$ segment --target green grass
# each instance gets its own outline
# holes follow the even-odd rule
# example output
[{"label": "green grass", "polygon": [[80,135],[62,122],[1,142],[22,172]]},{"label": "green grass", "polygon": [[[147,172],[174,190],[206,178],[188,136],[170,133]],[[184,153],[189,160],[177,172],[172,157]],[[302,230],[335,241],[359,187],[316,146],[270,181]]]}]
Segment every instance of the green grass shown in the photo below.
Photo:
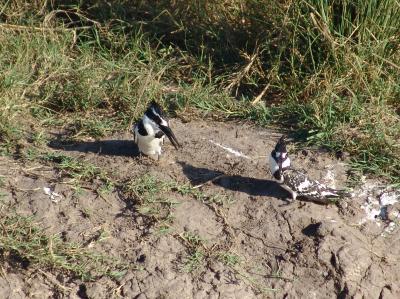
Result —
[{"label": "green grass", "polygon": [[124,275],[126,266],[120,261],[114,258],[90,250],[78,244],[62,241],[59,235],[48,235],[35,221],[33,217],[27,217],[16,214],[12,211],[6,209],[2,209],[0,220],[2,231],[0,235],[0,248],[2,252],[2,258],[12,263],[16,263],[23,267],[45,268],[58,270],[67,273],[75,275],[84,280],[90,280],[104,275],[114,278],[120,277]]},{"label": "green grass", "polygon": [[65,177],[70,178],[69,183],[77,188],[81,187],[85,183],[92,183],[97,180],[101,182],[98,191],[99,194],[110,192],[114,189],[114,182],[108,174],[103,170],[101,168],[80,159],[65,155],[61,153],[55,152],[47,152],[42,154],[38,154],[38,156],[34,156],[34,159],[39,159],[43,162],[52,165],[56,170],[60,171],[61,177]]},{"label": "green grass", "polygon": [[191,197],[204,203],[209,204],[224,205],[233,203],[233,199],[228,196],[224,194],[214,193],[209,195],[205,193],[198,188],[195,187],[188,183],[184,184],[180,184],[176,182],[169,182],[168,185],[171,190],[174,191],[178,192],[179,194],[191,196]]},{"label": "green grass", "polygon": [[157,226],[159,233],[163,234],[171,232],[170,225],[174,219],[173,212],[174,207],[181,203],[175,199],[176,194],[192,197],[193,199],[198,200],[206,204],[214,204],[220,206],[232,203],[231,198],[221,194],[216,194],[208,195],[197,188],[195,188],[189,184],[182,184],[172,180],[162,180],[150,174],[144,174],[144,175],[127,180],[129,181],[116,183],[117,187],[121,190],[127,200],[132,201],[139,213],[145,216],[150,217]]},{"label": "green grass", "polygon": [[[39,163],[51,166],[57,171],[58,171],[59,177],[63,182],[69,184],[77,191],[81,191],[83,187],[89,188],[89,184],[96,184],[96,186],[91,188],[99,195],[103,196],[110,193],[115,190],[116,185],[120,185],[108,172],[93,164],[82,159],[69,156],[59,152],[55,152],[43,151],[35,146],[28,146],[28,147],[22,150],[20,154],[20,159],[32,162],[35,161]],[[35,145],[35,141],[32,143]]]},{"label": "green grass", "polygon": [[204,254],[202,251],[196,250],[186,257],[184,264],[184,268],[185,272],[191,273],[197,270],[201,267],[204,262]]},{"label": "green grass", "polygon": [[222,252],[218,254],[218,260],[220,261],[225,265],[229,267],[234,267],[239,264],[241,263],[240,256],[239,256],[236,254],[229,252]]},{"label": "green grass", "polygon": [[129,179],[127,182],[123,182],[120,186],[122,192],[127,200],[133,202],[138,213],[150,219],[156,226],[160,234],[165,234],[171,232],[170,224],[173,222],[173,208],[180,203],[171,198],[172,194],[168,194],[171,190],[168,183],[158,179],[151,175],[146,174],[141,177]]},{"label": "green grass", "polygon": [[198,235],[194,233],[188,231],[178,235],[187,249],[187,255],[183,261],[183,271],[190,273],[194,273],[200,269],[205,265],[206,261],[209,257],[209,254],[205,251],[206,248],[204,244],[205,241]]},{"label": "green grass", "polygon": [[[141,114],[150,100],[157,99],[174,115],[190,118],[192,113],[216,119],[249,119],[263,126],[279,124],[301,133],[307,143],[326,147],[333,151],[344,150],[352,154],[352,165],[355,170],[384,177],[393,183],[400,184],[400,121],[399,117],[400,75],[399,35],[400,31],[400,6],[398,0],[368,1],[336,1],[332,4],[325,0],[281,1],[238,0],[217,2],[197,1],[191,3],[162,0],[156,6],[145,0],[134,6],[115,0],[111,5],[99,0],[96,6],[73,0],[64,5],[51,2],[18,0],[6,2],[0,5],[7,24],[3,26],[0,35],[2,42],[0,58],[0,137],[3,154],[11,154],[19,140],[33,137],[39,144],[48,130],[56,128],[62,131],[70,138],[102,137],[118,130],[126,130]],[[251,105],[255,99],[260,102]]]}]

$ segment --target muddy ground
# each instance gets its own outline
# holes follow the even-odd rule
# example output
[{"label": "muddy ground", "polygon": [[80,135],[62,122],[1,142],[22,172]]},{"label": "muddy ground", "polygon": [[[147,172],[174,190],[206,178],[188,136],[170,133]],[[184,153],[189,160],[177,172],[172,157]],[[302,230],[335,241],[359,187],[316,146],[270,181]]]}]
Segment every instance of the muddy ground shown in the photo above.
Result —
[{"label": "muddy ground", "polygon": [[[273,181],[266,164],[267,156],[281,134],[246,124],[193,121],[186,123],[173,119],[172,126],[183,147],[177,152],[166,140],[164,157],[157,163],[136,156],[137,150],[129,133],[112,136],[99,141],[89,140],[66,145],[56,140],[47,149],[79,158],[99,166],[120,181],[138,178],[145,175],[156,178],[161,182],[174,182],[178,186],[196,186],[189,195],[172,187],[160,195],[175,203],[168,205],[168,218],[160,211],[150,217],[145,211],[145,205],[116,190],[99,196],[94,185],[77,194],[66,179],[60,179],[58,172],[50,167],[27,161],[21,163],[9,157],[1,157],[0,166],[3,179],[3,201],[13,204],[16,212],[25,215],[34,215],[38,222],[49,234],[61,233],[65,240],[90,245],[92,249],[124,261],[129,268],[122,278],[112,279],[104,276],[91,281],[84,281],[50,269],[39,270],[33,266],[22,268],[5,260],[0,278],[0,298],[279,298],[400,298],[400,240],[396,218],[389,227],[389,222],[375,217],[368,218],[366,204],[380,199],[375,187],[363,191],[363,184],[354,191],[355,197],[336,205],[321,205],[301,200],[288,204],[286,200],[288,194]],[[295,152],[289,148],[294,165],[307,170],[310,176],[337,187],[345,187],[347,176],[345,163],[326,153],[315,150]],[[62,197],[52,200],[42,189],[51,186]],[[101,241],[90,242],[100,231],[108,233]],[[193,190],[198,190],[204,197],[193,196]]]}]

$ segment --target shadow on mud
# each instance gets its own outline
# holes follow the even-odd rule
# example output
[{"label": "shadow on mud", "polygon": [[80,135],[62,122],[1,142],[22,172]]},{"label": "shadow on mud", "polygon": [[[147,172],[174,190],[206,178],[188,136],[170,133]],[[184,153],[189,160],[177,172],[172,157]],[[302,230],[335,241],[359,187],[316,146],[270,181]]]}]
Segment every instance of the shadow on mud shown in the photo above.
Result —
[{"label": "shadow on mud", "polygon": [[95,153],[101,155],[117,156],[121,156],[134,157],[139,156],[139,151],[137,145],[131,140],[111,140],[89,141],[68,142],[64,141],[54,140],[47,145],[54,149],[58,149],[66,151],[74,151],[88,153]]},{"label": "shadow on mud", "polygon": [[213,183],[213,184],[229,190],[246,193],[252,196],[268,196],[280,199],[285,199],[291,195],[277,183],[275,181],[264,179],[260,179],[248,177],[244,177],[239,175],[226,175],[222,172],[205,168],[195,167],[182,161],[178,161],[178,164],[180,164],[185,175],[190,181],[192,185],[200,185],[209,182]]}]

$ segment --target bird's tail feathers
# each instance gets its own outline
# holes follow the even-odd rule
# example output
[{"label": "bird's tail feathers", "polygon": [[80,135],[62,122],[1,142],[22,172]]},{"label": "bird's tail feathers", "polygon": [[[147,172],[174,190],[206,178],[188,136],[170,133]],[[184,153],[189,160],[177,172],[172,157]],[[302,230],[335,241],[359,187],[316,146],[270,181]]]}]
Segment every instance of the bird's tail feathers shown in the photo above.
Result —
[{"label": "bird's tail feathers", "polygon": [[348,197],[352,197],[352,195],[348,190],[340,189],[333,189],[329,188],[327,191],[332,194],[327,194],[326,198],[335,198],[339,197],[341,198]]}]

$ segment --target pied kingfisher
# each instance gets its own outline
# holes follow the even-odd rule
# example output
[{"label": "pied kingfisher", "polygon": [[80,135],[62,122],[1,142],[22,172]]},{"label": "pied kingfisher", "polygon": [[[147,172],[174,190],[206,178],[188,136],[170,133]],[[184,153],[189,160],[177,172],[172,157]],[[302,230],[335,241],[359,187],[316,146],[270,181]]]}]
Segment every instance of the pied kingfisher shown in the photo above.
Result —
[{"label": "pied kingfisher", "polygon": [[280,183],[283,188],[290,192],[293,201],[297,196],[304,197],[315,202],[326,203],[332,202],[336,199],[344,197],[350,197],[351,195],[343,190],[338,190],[330,188],[319,182],[311,179],[303,172],[292,168],[290,159],[287,152],[284,136],[282,136],[277,143],[269,158],[269,165],[271,173],[278,183]]},{"label": "pied kingfisher", "polygon": [[176,149],[178,149],[180,145],[171,129],[170,129],[168,120],[165,116],[160,106],[154,101],[152,101],[139,122],[135,124],[133,128],[134,140],[138,146],[139,150],[142,154],[150,156],[159,158],[161,154],[161,147],[164,142],[165,134],[167,136]]}]

